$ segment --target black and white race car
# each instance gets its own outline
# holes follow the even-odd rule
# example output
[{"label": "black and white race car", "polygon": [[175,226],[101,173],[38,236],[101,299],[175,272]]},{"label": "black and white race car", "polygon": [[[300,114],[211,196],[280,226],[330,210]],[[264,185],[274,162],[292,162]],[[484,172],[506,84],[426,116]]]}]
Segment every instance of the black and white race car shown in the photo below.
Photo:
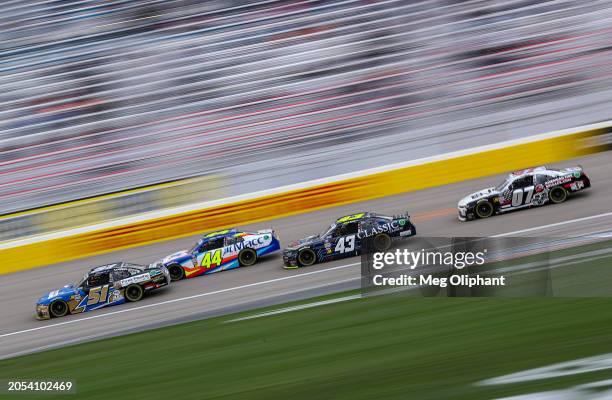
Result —
[{"label": "black and white race car", "polygon": [[561,203],[565,201],[570,193],[581,191],[591,186],[590,181],[581,166],[561,169],[552,169],[541,166],[511,173],[500,185],[482,190],[467,196],[460,200],[458,204],[458,218],[462,221],[472,220],[476,218],[487,218],[493,215],[513,210],[542,205],[549,203]]},{"label": "black and white race car", "polygon": [[360,254],[365,240],[371,238],[375,251],[386,251],[391,245],[393,240],[410,237],[416,235],[416,229],[407,214],[389,216],[367,212],[361,212],[345,216],[338,219],[320,235],[313,235],[292,243],[283,252],[284,268],[292,269]]}]

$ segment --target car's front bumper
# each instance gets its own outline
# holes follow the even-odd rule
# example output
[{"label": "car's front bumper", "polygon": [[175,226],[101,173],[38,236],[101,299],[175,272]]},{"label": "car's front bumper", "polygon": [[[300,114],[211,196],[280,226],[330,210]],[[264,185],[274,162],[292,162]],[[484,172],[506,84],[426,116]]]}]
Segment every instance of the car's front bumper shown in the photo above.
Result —
[{"label": "car's front bumper", "polygon": [[458,209],[458,219],[463,222],[473,220],[475,217],[473,211],[469,208],[465,206],[459,206]]},{"label": "car's front bumper", "polygon": [[295,269],[299,267],[298,263],[297,262],[297,252],[284,250],[283,253],[283,258],[284,268],[287,269]]},{"label": "car's front bumper", "polygon": [[47,305],[43,305],[37,304],[35,309],[36,313],[36,318],[40,320],[45,320],[50,319],[49,306]]}]

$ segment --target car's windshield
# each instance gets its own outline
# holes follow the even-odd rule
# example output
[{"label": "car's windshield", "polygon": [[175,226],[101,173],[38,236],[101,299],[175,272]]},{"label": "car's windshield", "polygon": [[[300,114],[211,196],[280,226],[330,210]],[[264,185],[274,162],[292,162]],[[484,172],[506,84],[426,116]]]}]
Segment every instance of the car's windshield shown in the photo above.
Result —
[{"label": "car's windshield", "polygon": [[326,229],[322,235],[322,237],[325,237],[329,235],[335,230],[337,225],[334,223],[332,223],[328,229]]},{"label": "car's windshield", "polygon": [[500,191],[505,188],[509,181],[510,180],[506,179],[504,181],[497,186],[496,186],[495,190],[498,191]]},{"label": "car's windshield", "polygon": [[198,241],[189,251],[189,253],[192,253],[196,251],[200,246],[201,245],[201,241]]},{"label": "car's windshield", "polygon": [[87,273],[83,275],[83,277],[74,282],[74,286],[77,287],[81,287],[86,280],[87,280],[88,275]]}]

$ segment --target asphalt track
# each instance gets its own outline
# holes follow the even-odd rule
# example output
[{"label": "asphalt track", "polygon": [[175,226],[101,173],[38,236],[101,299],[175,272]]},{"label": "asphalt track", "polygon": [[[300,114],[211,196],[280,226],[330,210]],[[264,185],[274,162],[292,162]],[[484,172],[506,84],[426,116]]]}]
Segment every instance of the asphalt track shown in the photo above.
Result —
[{"label": "asphalt track", "polygon": [[[146,329],[163,325],[293,300],[358,287],[360,258],[356,257],[297,270],[284,270],[280,253],[263,258],[254,266],[178,282],[151,295],[139,302],[47,321],[37,321],[34,316],[34,303],[43,294],[78,279],[85,271],[94,266],[120,260],[147,264],[175,251],[190,247],[199,236],[190,237],[129,249],[0,277],[0,359],[66,344]],[[482,188],[496,185],[504,177],[496,176],[350,205],[331,208],[242,227],[248,229],[274,228],[279,232],[283,245],[307,235],[322,232],[336,217],[364,210],[390,214],[409,211],[420,236],[482,236],[505,235],[530,236],[570,236],[612,229],[612,151],[559,164],[564,165],[582,164],[591,178],[594,187],[571,198],[563,204],[519,211],[483,220],[461,223],[456,218],[456,202],[463,196]]]}]

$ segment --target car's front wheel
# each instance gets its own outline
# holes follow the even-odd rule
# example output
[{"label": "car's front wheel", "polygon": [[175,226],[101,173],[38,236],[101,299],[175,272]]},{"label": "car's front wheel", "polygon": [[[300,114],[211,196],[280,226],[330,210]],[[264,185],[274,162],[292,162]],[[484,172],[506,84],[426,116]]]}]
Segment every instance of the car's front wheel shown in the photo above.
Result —
[{"label": "car's front wheel", "polygon": [[481,218],[487,218],[493,215],[494,209],[493,210],[493,205],[488,201],[481,201],[475,205],[475,212],[478,217]]},{"label": "car's front wheel", "polygon": [[132,284],[128,286],[127,286],[125,290],[125,297],[127,301],[134,302],[141,300],[144,294],[144,290],[143,287],[137,284]]},{"label": "car's front wheel", "polygon": [[316,261],[316,255],[312,249],[308,248],[299,251],[298,256],[298,264],[301,266],[309,266],[313,265]]},{"label": "car's front wheel", "polygon": [[50,315],[53,317],[61,317],[65,316],[68,312],[68,307],[66,302],[62,300],[55,300],[50,304],[49,309]]},{"label": "car's front wheel", "polygon": [[177,281],[183,279],[185,276],[185,272],[183,268],[179,265],[172,265],[168,267],[168,270],[170,275],[171,281]]},{"label": "car's front wheel", "polygon": [[245,248],[239,253],[238,258],[239,262],[241,266],[250,266],[254,265],[257,261],[257,255],[256,251],[250,248]]},{"label": "car's front wheel", "polygon": [[558,186],[552,188],[549,193],[549,198],[551,202],[556,204],[564,202],[567,198],[567,191],[562,187]]}]

